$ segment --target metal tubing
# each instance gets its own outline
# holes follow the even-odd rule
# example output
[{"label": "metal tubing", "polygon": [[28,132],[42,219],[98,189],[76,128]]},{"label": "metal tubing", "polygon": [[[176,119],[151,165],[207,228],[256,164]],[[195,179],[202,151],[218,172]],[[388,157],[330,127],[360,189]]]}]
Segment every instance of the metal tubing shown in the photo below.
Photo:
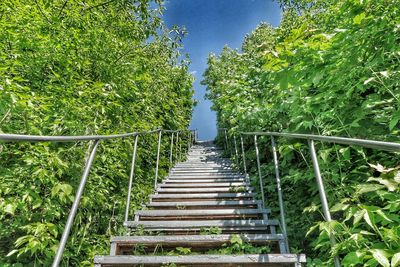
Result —
[{"label": "metal tubing", "polygon": [[259,152],[257,142],[257,135],[254,135],[255,152],[256,152],[257,163],[259,178],[260,187],[262,199],[262,207],[265,208],[265,199],[263,185],[261,169],[260,163]]},{"label": "metal tubing", "polygon": [[227,131],[228,130],[224,129],[224,133],[225,145],[225,151],[228,151],[228,144]]},{"label": "metal tubing", "polygon": [[5,141],[16,141],[39,142],[72,142],[81,141],[100,140],[117,139],[119,138],[132,137],[130,136],[149,134],[158,132],[160,129],[155,130],[140,132],[136,132],[120,134],[110,135],[98,135],[76,136],[46,136],[30,135],[8,134],[0,134],[0,140]]},{"label": "metal tubing", "polygon": [[157,155],[156,163],[155,176],[154,187],[156,190],[158,179],[158,172],[159,166],[160,150],[161,144],[162,130],[160,130],[159,133],[158,138]]},{"label": "metal tubing", "polygon": [[128,221],[128,220],[130,205],[131,194],[134,176],[135,163],[136,157],[137,148],[138,138],[140,136],[136,135],[135,138],[133,151],[131,165],[130,175],[129,179],[128,192],[126,208],[125,215],[125,220],[123,221]]},{"label": "metal tubing", "polygon": [[285,133],[273,132],[241,132],[241,134],[248,135],[255,135],[262,136],[260,135],[275,136],[286,137],[291,138],[311,140],[325,142],[349,145],[356,145],[376,149],[395,152],[400,152],[400,143],[389,142],[372,140],[362,139],[350,138],[331,136],[326,136],[306,134]]},{"label": "metal tubing", "polygon": [[287,249],[287,253],[291,253],[289,251],[289,249],[287,234],[287,227],[285,218],[285,214],[283,197],[281,187],[281,182],[279,170],[279,164],[276,145],[275,140],[273,136],[271,136],[271,141],[272,147],[273,157],[277,186],[278,194],[278,198],[280,210],[280,214],[282,225],[282,231],[285,237],[285,241]]},{"label": "metal tubing", "polygon": [[176,147],[175,151],[176,157],[175,156],[177,162],[178,161],[179,161],[178,153],[178,149],[179,145],[178,147],[179,141],[179,132],[177,132],[176,141]]},{"label": "metal tubing", "polygon": [[171,137],[170,148],[170,153],[169,158],[170,162],[170,166],[172,166],[173,158],[173,145],[174,137],[174,133],[171,133]]},{"label": "metal tubing", "polygon": [[232,136],[234,137],[234,145],[236,160],[236,165],[238,169],[239,167],[239,156],[237,146],[236,135]]},{"label": "metal tubing", "polygon": [[187,147],[187,152],[189,152],[190,148],[191,133],[189,130],[188,134]]},{"label": "metal tubing", "polygon": [[[321,174],[320,170],[317,156],[314,143],[314,139],[313,141],[312,139],[308,141],[314,170],[315,175],[318,187],[320,198],[325,219],[328,223],[332,221],[328,203]],[[335,267],[341,267],[339,259],[336,255],[334,259]],[[330,238],[331,243],[332,247],[335,246],[336,242],[334,237],[333,234]]]},{"label": "metal tubing", "polygon": [[62,258],[66,243],[68,239],[73,222],[82,196],[83,192],[92,164],[94,160],[99,142],[100,141],[95,139],[94,144],[88,159],[87,159],[82,177],[74,199],[74,201],[69,214],[58,248],[54,259],[51,267],[58,267]]},{"label": "metal tubing", "polygon": [[242,154],[243,162],[243,166],[244,172],[247,176],[247,169],[246,164],[245,153],[244,146],[243,137],[244,136],[240,135],[241,145]]}]

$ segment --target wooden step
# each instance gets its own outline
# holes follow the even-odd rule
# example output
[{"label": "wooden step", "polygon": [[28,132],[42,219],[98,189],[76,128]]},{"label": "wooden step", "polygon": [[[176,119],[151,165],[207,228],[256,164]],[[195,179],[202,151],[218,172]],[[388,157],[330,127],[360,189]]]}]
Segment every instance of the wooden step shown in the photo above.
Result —
[{"label": "wooden step", "polygon": [[219,182],[226,183],[237,183],[245,181],[245,179],[244,178],[226,179],[218,179],[220,178],[213,179],[215,178],[207,179],[203,179],[199,178],[201,179],[167,179],[163,182],[165,182],[165,184],[177,183],[181,184],[186,183],[221,183]]},{"label": "wooden step", "polygon": [[181,201],[175,202],[177,201],[165,202],[150,202],[147,206],[151,208],[175,209],[179,208],[190,209],[208,209],[213,208],[211,209],[223,208],[221,209],[228,208],[237,208],[244,207],[248,208],[255,207],[261,207],[261,201],[251,200],[235,200],[231,201],[219,200],[217,201]]},{"label": "wooden step", "polygon": [[207,169],[173,169],[172,172],[172,174],[185,174],[189,173],[190,174],[197,173],[204,174],[202,173],[209,174],[236,174],[237,172],[232,170],[226,169],[211,169],[213,170]]},{"label": "wooden step", "polygon": [[249,199],[253,199],[254,195],[253,193],[200,193],[198,194],[158,194],[150,195],[150,199],[151,198],[153,202],[156,201],[168,201],[174,199],[174,201],[180,200],[189,201],[189,199],[193,201],[215,200],[219,199],[232,200]]},{"label": "wooden step", "polygon": [[196,185],[185,183],[175,183],[177,182],[172,183],[168,183],[167,179],[163,184],[159,184],[160,188],[185,188],[212,187],[246,187],[251,186],[247,183],[243,182],[217,182],[199,183],[194,184]]},{"label": "wooden step", "polygon": [[[222,234],[220,235],[185,235],[153,236],[120,236],[111,238],[111,248],[110,255],[132,255],[132,249],[137,245],[139,245],[147,251],[151,252],[160,247],[164,250],[167,249],[173,249],[177,247],[189,247],[193,252],[198,251],[207,251],[207,250],[219,248],[225,244],[229,244],[231,239],[238,235],[226,234]],[[284,240],[284,236],[281,234],[243,234],[239,236],[243,241],[254,245],[265,245]]]},{"label": "wooden step", "polygon": [[222,192],[220,193],[249,192],[254,191],[253,187],[248,187],[238,186],[236,187],[210,187],[190,188],[158,188],[157,191],[158,194],[162,194],[181,193],[217,193]]},{"label": "wooden step", "polygon": [[216,174],[210,175],[200,175],[196,174],[192,175],[177,175],[173,174],[175,175],[170,175],[166,178],[173,180],[174,179],[230,179],[245,178],[245,176],[243,175],[238,174],[236,175],[214,175]]},{"label": "wooden step", "polygon": [[224,219],[226,220],[251,218],[256,219],[263,219],[263,215],[270,213],[270,209],[260,209],[216,209],[194,210],[186,210],[182,209],[172,210],[143,210],[135,212],[135,221],[168,220],[209,220]]},{"label": "wooden step", "polygon": [[169,256],[131,256],[126,255],[120,256],[95,256],[94,261],[95,267],[123,266],[125,267],[129,266],[146,265],[159,266],[167,264],[176,264],[182,266],[240,266],[285,266],[281,264],[296,264],[297,267],[301,263],[305,263],[306,259],[304,254],[297,255],[295,254],[245,254],[243,255],[191,255]]},{"label": "wooden step", "polygon": [[279,224],[277,220],[256,220],[249,219],[245,220],[206,220],[198,221],[200,220],[190,221],[171,221],[167,220],[163,221],[128,221],[124,222],[124,226],[134,229],[138,227],[145,229],[143,230],[168,233],[168,232],[176,234],[177,233],[199,233],[201,230],[213,227],[218,228],[223,232],[221,233],[236,232],[234,233],[256,232],[269,233],[270,226],[276,226]]}]

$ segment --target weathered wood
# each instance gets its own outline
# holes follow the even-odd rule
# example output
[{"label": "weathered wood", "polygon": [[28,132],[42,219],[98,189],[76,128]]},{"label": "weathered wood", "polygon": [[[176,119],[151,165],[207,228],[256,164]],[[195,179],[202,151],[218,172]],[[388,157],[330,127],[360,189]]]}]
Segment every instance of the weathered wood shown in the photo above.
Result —
[{"label": "weathered wood", "polygon": [[218,208],[223,209],[237,207],[244,207],[248,206],[253,207],[257,207],[261,206],[261,201],[253,200],[212,200],[210,201],[185,201],[163,202],[150,202],[147,206],[151,208],[157,208],[168,209],[166,208],[175,209],[181,208],[186,209],[208,209],[212,208],[214,209]]},{"label": "weathered wood", "polygon": [[[232,238],[238,235],[224,234],[219,235],[190,235],[144,236],[124,236],[112,237],[110,242],[112,249],[109,255],[126,255],[130,254],[135,245],[139,245],[149,251],[158,247],[162,247],[163,250],[170,248],[173,249],[177,247],[190,247],[192,251],[201,251],[219,248],[225,244],[229,244]],[[275,243],[285,239],[282,234],[243,234],[239,236],[243,241],[255,245],[262,245]]]},{"label": "weathered wood", "polygon": [[271,213],[270,209],[216,209],[194,210],[190,210],[178,209],[176,210],[145,210],[137,211],[134,213],[140,217],[138,218],[145,217],[157,217],[180,216],[203,216],[205,217],[211,215],[241,215],[260,214]]},{"label": "weathered wood", "polygon": [[179,229],[186,230],[200,230],[203,228],[213,227],[217,227],[223,229],[231,229],[229,230],[244,229],[253,230],[266,229],[272,225],[279,225],[279,222],[276,220],[207,220],[203,221],[198,220],[194,221],[142,221],[138,222],[134,221],[130,221],[124,222],[124,226],[130,228],[143,227],[147,230],[158,231],[175,230]]},{"label": "weathered wood", "polygon": [[209,265],[212,264],[220,266],[220,264],[243,264],[266,263],[291,263],[306,262],[305,255],[303,254],[298,255],[294,254],[247,254],[243,255],[197,255],[175,256],[95,256],[94,263],[103,265],[108,264],[120,264],[124,265],[129,264],[165,264],[169,263],[184,264],[205,264]]},{"label": "weathered wood", "polygon": [[227,198],[225,199],[253,198],[255,194],[251,193],[199,193],[197,194],[155,194],[150,196],[151,200],[160,199],[220,199]]},{"label": "weathered wood", "polygon": [[207,187],[195,188],[191,187],[193,188],[158,188],[157,191],[159,194],[164,193],[208,193],[227,192],[225,193],[235,192],[235,190],[239,190],[242,192],[246,192],[253,191],[255,190],[251,187]]},{"label": "weathered wood", "polygon": [[251,185],[245,182],[227,182],[223,183],[219,182],[197,183],[195,184],[196,185],[184,183],[167,183],[167,181],[166,181],[162,184],[160,184],[160,188],[181,188],[194,187],[194,188],[203,187],[247,187]]},{"label": "weathered wood", "polygon": [[165,184],[174,183],[217,183],[222,182],[227,183],[238,182],[242,182],[246,180],[243,178],[226,179],[214,178],[200,178],[198,179],[168,179],[164,181]]}]

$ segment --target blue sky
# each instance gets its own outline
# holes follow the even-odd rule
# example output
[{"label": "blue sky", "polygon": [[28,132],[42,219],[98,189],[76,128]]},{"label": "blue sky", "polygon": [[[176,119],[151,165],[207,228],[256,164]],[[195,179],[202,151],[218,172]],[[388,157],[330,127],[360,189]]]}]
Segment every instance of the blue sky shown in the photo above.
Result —
[{"label": "blue sky", "polygon": [[218,54],[225,45],[235,48],[240,48],[245,35],[255,29],[258,24],[263,21],[268,22],[274,26],[278,26],[281,18],[281,11],[279,5],[276,1],[268,0],[166,0],[165,4],[166,10],[164,14],[164,19],[168,27],[175,25],[185,27],[188,33],[183,42],[184,48],[183,53],[188,53],[192,62],[190,68],[196,79],[194,84],[195,94],[194,98],[198,100],[198,104],[195,108],[191,124],[191,129],[199,129],[199,139],[204,140],[209,140],[214,138],[216,134],[216,117],[214,112],[210,110],[211,105],[210,101],[204,99],[206,88],[200,84],[204,72],[207,66],[207,58],[210,53],[214,53]]}]

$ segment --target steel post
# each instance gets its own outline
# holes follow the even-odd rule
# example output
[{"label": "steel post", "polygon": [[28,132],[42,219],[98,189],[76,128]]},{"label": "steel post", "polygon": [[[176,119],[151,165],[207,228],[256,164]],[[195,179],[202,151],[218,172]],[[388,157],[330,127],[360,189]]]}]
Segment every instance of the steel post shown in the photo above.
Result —
[{"label": "steel post", "polygon": [[[314,143],[314,140],[310,139],[311,140],[308,140],[314,171],[318,187],[320,198],[322,205],[323,212],[325,219],[328,223],[332,221],[328,203],[322,178],[320,170],[317,156]],[[334,261],[335,267],[341,267],[340,263],[339,258],[335,255]],[[332,247],[336,245],[335,237],[331,234],[330,239]]]},{"label": "steel post", "polygon": [[128,192],[126,208],[125,215],[125,221],[129,221],[128,220],[130,205],[131,194],[134,176],[135,163],[136,157],[137,148],[138,138],[140,136],[136,135],[135,138],[133,151],[131,165],[130,175],[129,179]]},{"label": "steel post", "polygon": [[172,166],[173,158],[173,145],[174,137],[174,133],[171,133],[171,137],[170,148],[170,156],[169,154],[170,167]]},{"label": "steel post", "polygon": [[235,151],[236,163],[237,168],[239,168],[239,156],[237,146],[236,135],[232,136],[234,137],[234,147]]},{"label": "steel post", "polygon": [[255,149],[257,161],[257,165],[259,177],[260,189],[261,190],[262,204],[263,208],[265,208],[265,200],[263,184],[261,169],[261,167],[259,153],[257,141],[257,135],[254,135],[254,139]]},{"label": "steel post", "polygon": [[62,236],[54,259],[51,267],[58,267],[62,258],[66,243],[68,239],[73,222],[82,196],[83,192],[92,164],[94,160],[99,142],[99,140],[95,140],[93,147],[89,156],[86,162],[83,174],[73,202]]},{"label": "steel post", "polygon": [[243,137],[244,136],[240,135],[241,147],[242,152],[243,164],[244,173],[247,175],[247,169],[246,164],[245,153],[244,146]]},{"label": "steel post", "polygon": [[156,163],[155,176],[154,187],[156,190],[158,179],[158,172],[159,166],[160,150],[161,144],[162,130],[160,130],[159,133],[158,138],[157,155]]},{"label": "steel post", "polygon": [[228,142],[227,131],[228,130],[224,129],[224,137],[225,141],[224,139],[225,145],[225,151],[228,151]]},{"label": "steel post", "polygon": [[271,140],[273,156],[276,180],[277,184],[278,198],[280,210],[280,214],[282,226],[282,231],[285,237],[285,241],[287,249],[287,253],[289,253],[289,248],[287,234],[287,227],[285,218],[285,214],[283,197],[281,187],[281,182],[279,170],[279,164],[276,145],[275,140],[273,136],[271,136]]}]

